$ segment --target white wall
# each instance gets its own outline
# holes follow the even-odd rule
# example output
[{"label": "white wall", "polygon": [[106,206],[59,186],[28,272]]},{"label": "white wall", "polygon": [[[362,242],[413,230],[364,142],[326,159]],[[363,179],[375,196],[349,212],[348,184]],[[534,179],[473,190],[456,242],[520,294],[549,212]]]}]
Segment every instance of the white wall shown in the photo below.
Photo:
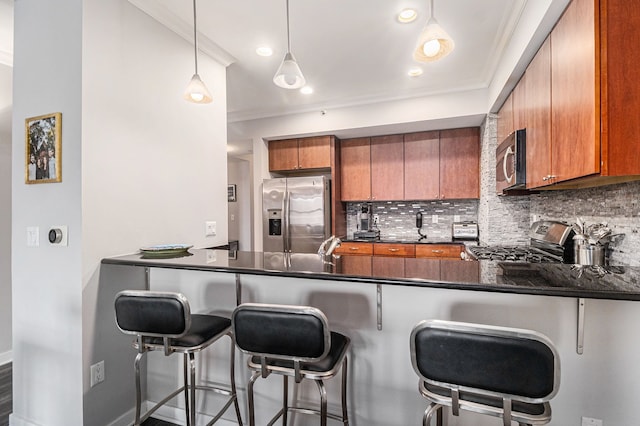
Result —
[{"label": "white wall", "polygon": [[[131,418],[117,418],[133,407],[130,339],[117,332],[113,318],[113,294],[129,284],[126,279],[105,284],[100,275],[100,258],[133,251],[144,245],[177,242],[203,247],[227,241],[227,209],[221,207],[226,199],[226,103],[225,68],[204,57],[200,56],[200,74],[214,95],[215,103],[206,106],[187,104],[181,95],[193,72],[193,46],[123,0],[62,0],[55,2],[15,2],[15,68],[12,173],[13,334],[14,380],[12,425],[66,425],[124,423]],[[24,118],[56,111],[63,112],[62,184],[24,185]],[[44,237],[50,225],[69,225],[69,247],[51,247]],[[89,388],[89,364],[105,359],[106,381],[93,388]],[[41,240],[40,247],[26,247],[26,226],[40,226]],[[204,237],[204,221],[217,221],[218,236]]]},{"label": "white wall", "polygon": [[[127,288],[128,282],[106,281],[100,273],[100,259],[117,254],[135,252],[141,246],[165,243],[186,243],[201,247],[227,243],[226,97],[225,68],[203,55],[199,57],[199,73],[213,94],[214,102],[207,105],[190,104],[182,98],[182,93],[193,73],[193,51],[191,45],[124,0],[112,1],[84,0],[83,97],[82,213],[83,217],[82,247],[83,257],[82,279],[83,289],[83,379],[85,423],[106,424],[133,406],[132,368],[134,351],[130,349],[130,339],[117,331],[113,319],[113,298],[118,288]],[[104,359],[107,381],[90,389],[89,365]],[[217,221],[217,236],[205,237],[206,220]]]},{"label": "white wall", "polygon": [[[12,425],[33,424],[61,425],[82,424],[82,399],[81,244],[81,106],[82,4],[80,0],[61,0],[56,2],[15,2],[12,182],[12,290],[13,312],[13,404]],[[62,183],[30,185],[24,184],[24,118],[54,112],[62,112]],[[70,243],[66,248],[50,246],[45,237],[50,225],[69,225]],[[40,227],[40,247],[26,247],[26,229],[29,225]]]},{"label": "white wall", "polygon": [[0,62],[0,365],[10,361],[12,357],[11,350],[12,345],[11,328],[11,206],[11,128],[12,78],[12,68]]}]

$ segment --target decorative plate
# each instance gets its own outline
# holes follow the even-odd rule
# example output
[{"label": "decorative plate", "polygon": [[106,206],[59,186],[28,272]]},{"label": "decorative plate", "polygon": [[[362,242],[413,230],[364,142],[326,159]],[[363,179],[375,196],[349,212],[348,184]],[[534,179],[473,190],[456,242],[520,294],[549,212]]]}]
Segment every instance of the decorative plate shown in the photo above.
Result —
[{"label": "decorative plate", "polygon": [[140,251],[144,254],[153,254],[155,255],[172,254],[185,252],[194,245],[180,244],[166,244],[164,245],[158,245],[140,248]]}]

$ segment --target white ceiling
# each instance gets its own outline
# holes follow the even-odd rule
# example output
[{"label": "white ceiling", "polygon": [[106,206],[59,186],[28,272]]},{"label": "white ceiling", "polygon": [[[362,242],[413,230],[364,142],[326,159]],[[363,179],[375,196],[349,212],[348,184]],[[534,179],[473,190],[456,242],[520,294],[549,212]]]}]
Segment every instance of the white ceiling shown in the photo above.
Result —
[{"label": "white ceiling", "polygon": [[[227,74],[227,107],[230,122],[281,115],[289,113],[424,96],[488,87],[494,75],[498,62],[528,0],[435,0],[434,16],[456,42],[455,52],[437,63],[419,64],[412,60],[412,51],[428,16],[428,0],[293,0],[289,1],[292,50],[314,94],[304,95],[298,91],[279,88],[271,82],[286,50],[286,0],[199,0],[198,5],[198,27],[200,48],[219,47],[223,53],[222,60],[231,62]],[[192,30],[193,11],[191,0],[128,0],[138,7],[189,39],[188,29]],[[420,16],[411,24],[399,24],[396,19],[399,12],[408,7],[415,8]],[[260,45],[270,45],[274,51],[273,57],[259,57],[254,50]],[[419,65],[425,73],[419,77],[408,77],[407,70]]]}]

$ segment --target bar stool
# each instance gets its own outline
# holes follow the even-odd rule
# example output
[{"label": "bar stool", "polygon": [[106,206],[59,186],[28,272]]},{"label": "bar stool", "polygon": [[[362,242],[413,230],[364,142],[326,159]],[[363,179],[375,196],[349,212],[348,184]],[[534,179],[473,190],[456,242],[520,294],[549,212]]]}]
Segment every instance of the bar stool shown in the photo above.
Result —
[{"label": "bar stool", "polygon": [[[350,346],[350,339],[342,334],[329,330],[327,318],[320,310],[312,307],[300,306],[255,304],[242,304],[233,311],[232,318],[232,326],[237,345],[244,352],[252,356],[248,360],[248,367],[253,373],[248,384],[249,426],[255,426],[255,410],[253,388],[258,377],[267,378],[271,373],[283,375],[283,406],[269,421],[268,426],[273,425],[281,415],[285,426],[288,412],[302,412],[308,414],[319,414],[321,426],[325,426],[328,418],[341,421],[344,425],[348,425],[347,398],[347,352]],[[302,406],[294,402],[292,406],[288,405],[288,376],[294,377],[295,382],[299,383],[304,379],[310,379],[316,382],[321,398],[320,410]],[[324,381],[335,376],[342,368],[341,396],[342,400],[342,415],[327,413],[327,398]]]},{"label": "bar stool", "polygon": [[503,418],[503,426],[509,426],[513,420],[520,425],[540,425],[549,423],[551,419],[551,408],[549,402],[557,393],[560,380],[560,363],[557,351],[550,340],[542,334],[528,330],[437,320],[426,320],[417,324],[411,332],[410,345],[412,366],[419,377],[419,391],[430,403],[423,416],[423,426],[428,426],[435,411],[438,425],[442,425],[442,410],[444,406],[450,407],[454,416],[459,415],[459,409]]},{"label": "bar stool", "polygon": [[[117,293],[115,300],[116,324],[122,332],[137,336],[133,347],[139,351],[134,361],[136,394],[136,402],[135,425],[139,425],[159,408],[180,393],[184,392],[186,418],[187,426],[196,426],[196,390],[206,390],[227,396],[227,402],[207,425],[215,423],[233,403],[235,407],[238,424],[242,424],[234,377],[235,357],[235,346],[231,332],[231,319],[214,315],[192,314],[187,300],[181,293],[127,290]],[[165,357],[175,353],[183,353],[183,367],[184,381],[182,386],[163,399],[141,416],[141,388],[140,363],[147,352],[163,349]],[[230,388],[199,385],[196,384],[196,372],[195,353],[208,347],[223,336],[229,336],[231,340],[230,367]]]}]

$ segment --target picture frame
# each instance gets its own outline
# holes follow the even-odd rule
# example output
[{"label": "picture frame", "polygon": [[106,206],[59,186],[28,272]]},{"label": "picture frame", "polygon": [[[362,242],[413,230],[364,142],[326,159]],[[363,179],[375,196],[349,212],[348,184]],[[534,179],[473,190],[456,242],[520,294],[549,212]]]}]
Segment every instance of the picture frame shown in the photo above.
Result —
[{"label": "picture frame", "polygon": [[234,184],[229,184],[228,187],[228,202],[235,202],[237,201],[236,194],[236,185]]},{"label": "picture frame", "polygon": [[25,120],[25,183],[30,184],[62,182],[62,145],[62,114],[58,112],[27,118]]}]

